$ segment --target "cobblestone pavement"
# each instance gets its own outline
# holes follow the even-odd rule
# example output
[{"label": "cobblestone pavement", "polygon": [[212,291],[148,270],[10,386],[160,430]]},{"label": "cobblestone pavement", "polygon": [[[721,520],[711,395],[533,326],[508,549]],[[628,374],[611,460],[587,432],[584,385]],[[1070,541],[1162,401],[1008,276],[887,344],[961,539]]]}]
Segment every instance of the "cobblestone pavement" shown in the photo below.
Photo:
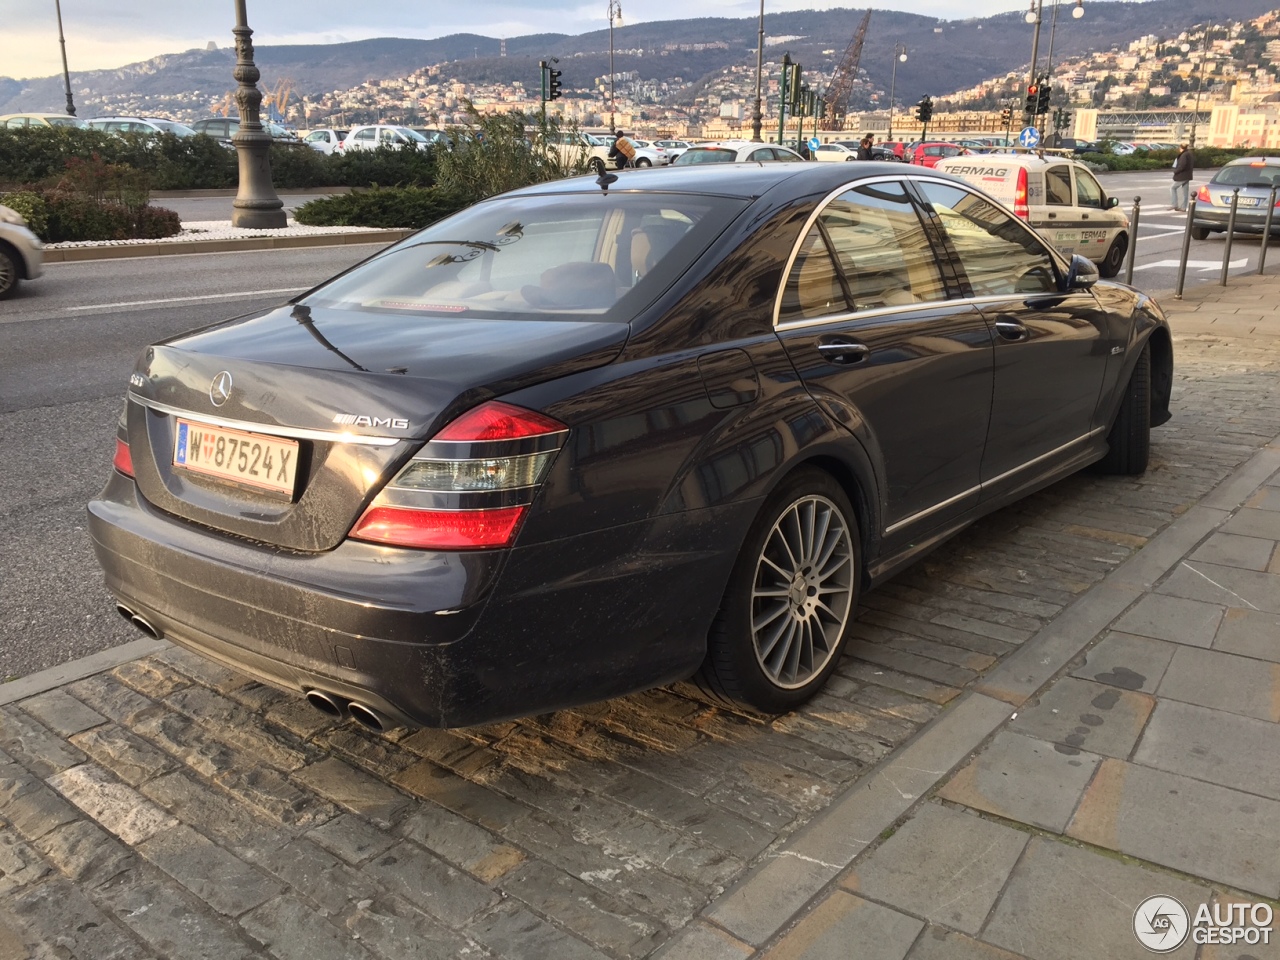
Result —
[{"label": "cobblestone pavement", "polygon": [[[1155,431],[1152,467],[1139,479],[1080,474],[979,523],[905,574],[865,598],[853,642],[832,684],[804,710],[768,722],[716,708],[683,685],[525,720],[454,731],[422,730],[377,736],[172,647],[0,708],[0,958],[299,957],[633,958],[647,956],[683,930],[724,893],[794,840],[859,777],[945,712],[941,725],[963,723],[965,706],[948,706],[1280,433],[1280,355],[1270,334],[1278,281],[1267,279],[1196,291],[1169,309],[1175,332],[1175,420]],[[716,928],[700,923],[693,936],[711,939],[688,956],[742,955]],[[871,911],[860,922],[893,924]]]}]

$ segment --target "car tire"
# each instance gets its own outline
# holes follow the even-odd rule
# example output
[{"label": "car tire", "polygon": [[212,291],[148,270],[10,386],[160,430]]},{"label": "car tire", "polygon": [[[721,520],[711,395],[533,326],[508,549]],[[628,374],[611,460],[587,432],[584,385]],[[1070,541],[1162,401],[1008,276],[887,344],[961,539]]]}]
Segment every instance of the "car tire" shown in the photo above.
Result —
[{"label": "car tire", "polygon": [[721,605],[710,630],[705,659],[694,680],[713,699],[768,714],[782,713],[795,708],[816,694],[838,664],[857,605],[861,578],[861,546],[856,518],[847,494],[829,474],[811,466],[794,471],[768,498],[753,523],[735,563]]},{"label": "car tire", "polygon": [[1201,241],[1207,240],[1210,234],[1209,228],[1194,226],[1191,229],[1191,235],[1194,240]]},{"label": "car tire", "polygon": [[1103,278],[1110,279],[1115,277],[1119,274],[1123,264],[1125,255],[1127,251],[1128,241],[1122,234],[1113,241],[1101,263],[1098,264],[1099,275]]},{"label": "car tire", "polygon": [[1151,377],[1150,346],[1148,342],[1143,346],[1120,403],[1118,414],[1108,436],[1109,453],[1097,464],[1102,472],[1121,475],[1137,475],[1146,471],[1149,461],[1150,439],[1150,381]]},{"label": "car tire", "polygon": [[650,160],[642,157],[635,160],[635,167],[640,168],[649,167],[652,165]]},{"label": "car tire", "polygon": [[0,300],[6,299],[15,293],[18,286],[20,275],[16,253],[4,244],[0,244]]},{"label": "car tire", "polygon": [[590,159],[589,164],[590,171],[597,176],[602,175],[606,172],[606,166],[603,160],[597,157]]}]

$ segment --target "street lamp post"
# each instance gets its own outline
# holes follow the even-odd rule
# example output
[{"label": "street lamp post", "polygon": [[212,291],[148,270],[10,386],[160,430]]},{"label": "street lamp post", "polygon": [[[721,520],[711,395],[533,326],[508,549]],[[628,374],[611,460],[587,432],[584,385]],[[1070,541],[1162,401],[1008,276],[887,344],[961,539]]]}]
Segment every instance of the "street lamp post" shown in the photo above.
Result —
[{"label": "street lamp post", "polygon": [[[1039,83],[1037,70],[1038,64],[1040,33],[1043,20],[1043,0],[1031,0],[1030,8],[1025,16],[1025,22],[1034,25],[1031,63],[1028,79],[1028,87]],[[1051,83],[1052,60],[1059,0],[1053,0],[1053,15],[1046,77]],[[1079,19],[1084,15],[1083,0],[1076,0],[1072,15],[1073,19]],[[1032,114],[1029,119],[1033,123],[1037,114]]]},{"label": "street lamp post", "polygon": [[70,83],[65,40],[60,9],[60,0],[55,0],[55,7],[57,18],[64,76],[66,104],[66,110],[69,115],[75,116],[76,110],[74,105]]},{"label": "street lamp post", "polygon": [[895,43],[893,60],[892,64],[888,132],[885,140],[893,140],[893,127],[896,81],[896,71],[898,63],[907,61],[907,49],[904,43]]},{"label": "street lamp post", "polygon": [[263,130],[259,113],[263,96],[256,86],[261,74],[253,60],[252,30],[247,25],[246,0],[235,0],[236,25],[233,29],[237,58],[233,74],[238,84],[235,97],[240,117],[239,129],[231,139],[238,153],[239,181],[237,196],[233,202],[232,226],[255,229],[283,228],[288,224],[283,205],[272,184],[269,151],[272,137]]},{"label": "street lamp post", "polygon": [[609,31],[609,67],[610,71],[609,84],[610,116],[610,132],[616,134],[614,88],[615,79],[614,60],[614,27],[616,19],[618,25],[622,26],[622,10],[620,0],[609,0],[608,9]]},{"label": "street lamp post", "polygon": [[[1194,150],[1196,139],[1200,101],[1203,88],[1205,65],[1208,59],[1209,41],[1210,32],[1214,27],[1210,24],[1205,27],[1203,39],[1202,53],[1198,73],[1199,74],[1196,94],[1193,111],[1191,131],[1189,139],[1190,148]],[[1185,43],[1180,46],[1184,53],[1190,51],[1190,45]]]},{"label": "street lamp post", "polygon": [[762,123],[763,119],[762,106],[762,84],[764,29],[764,0],[760,0],[760,6],[758,32],[756,83],[754,105],[752,117],[752,142],[762,142]]}]

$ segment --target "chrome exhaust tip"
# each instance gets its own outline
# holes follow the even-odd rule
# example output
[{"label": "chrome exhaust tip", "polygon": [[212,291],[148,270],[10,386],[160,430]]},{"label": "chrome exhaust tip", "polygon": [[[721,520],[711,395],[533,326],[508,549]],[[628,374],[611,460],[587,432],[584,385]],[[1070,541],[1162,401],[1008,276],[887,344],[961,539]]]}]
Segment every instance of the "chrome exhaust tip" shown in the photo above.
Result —
[{"label": "chrome exhaust tip", "polygon": [[370,707],[353,701],[347,706],[352,719],[361,725],[376,732],[383,732],[391,727],[391,723]]},{"label": "chrome exhaust tip", "polygon": [[123,604],[117,603],[116,610],[119,614],[136,628],[150,638],[158,640],[164,637],[162,631],[149,622],[146,618],[136,613]]},{"label": "chrome exhaust tip", "polygon": [[305,697],[308,703],[320,712],[330,716],[340,718],[346,714],[343,704],[328,694],[318,690],[306,690]]}]

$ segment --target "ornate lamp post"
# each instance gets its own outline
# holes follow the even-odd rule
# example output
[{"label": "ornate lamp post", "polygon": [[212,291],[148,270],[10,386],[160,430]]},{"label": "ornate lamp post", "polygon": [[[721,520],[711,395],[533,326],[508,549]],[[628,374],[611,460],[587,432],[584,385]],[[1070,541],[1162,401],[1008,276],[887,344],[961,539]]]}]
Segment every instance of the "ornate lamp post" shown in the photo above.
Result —
[{"label": "ornate lamp post", "polygon": [[764,0],[760,0],[755,98],[752,119],[752,142],[762,142],[761,130],[763,117],[762,108],[762,81],[763,59],[764,25]]},{"label": "ornate lamp post", "polygon": [[895,43],[894,52],[894,57],[892,65],[888,131],[886,140],[893,140],[893,127],[896,81],[896,71],[898,63],[907,61],[907,49],[904,43]]},{"label": "ornate lamp post", "polygon": [[287,223],[282,201],[275,192],[271,177],[269,150],[272,138],[263,130],[259,112],[263,96],[256,86],[260,73],[253,61],[252,31],[247,24],[246,0],[235,0],[237,22],[234,28],[237,61],[233,74],[238,84],[235,97],[240,117],[239,129],[232,139],[238,154],[239,170],[239,188],[233,204],[232,226],[256,229],[284,228]]},{"label": "ornate lamp post", "polygon": [[616,133],[614,87],[615,80],[614,59],[614,32],[615,20],[620,28],[622,24],[622,10],[620,0],[609,0],[608,9],[610,51],[609,52],[609,63],[610,75],[609,79],[610,133]]},{"label": "ornate lamp post", "polygon": [[[1199,76],[1193,113],[1189,144],[1191,149],[1195,148],[1201,94],[1203,89],[1205,65],[1208,59],[1210,30],[1214,29],[1212,25],[1206,25],[1204,32],[1202,53],[1198,72]],[[1191,49],[1190,44],[1182,43],[1181,50],[1185,53]]]},{"label": "ornate lamp post", "polygon": [[60,0],[55,0],[55,8],[57,17],[64,76],[66,103],[66,112],[74,117],[76,113],[71,91],[65,41],[60,10]]}]

